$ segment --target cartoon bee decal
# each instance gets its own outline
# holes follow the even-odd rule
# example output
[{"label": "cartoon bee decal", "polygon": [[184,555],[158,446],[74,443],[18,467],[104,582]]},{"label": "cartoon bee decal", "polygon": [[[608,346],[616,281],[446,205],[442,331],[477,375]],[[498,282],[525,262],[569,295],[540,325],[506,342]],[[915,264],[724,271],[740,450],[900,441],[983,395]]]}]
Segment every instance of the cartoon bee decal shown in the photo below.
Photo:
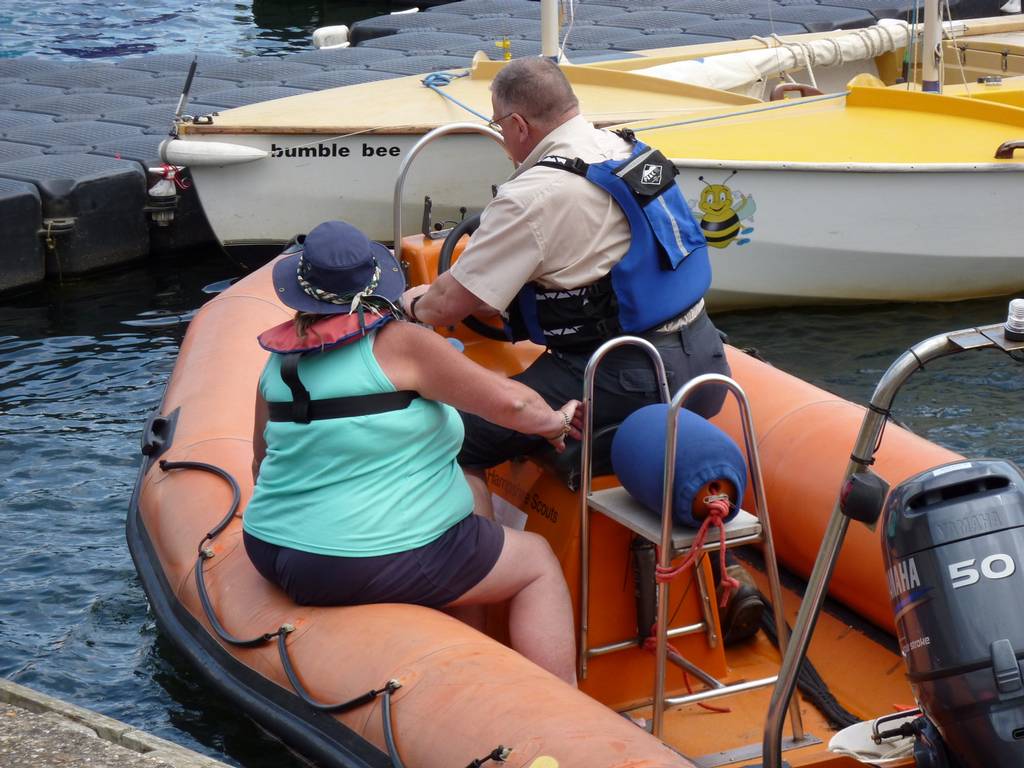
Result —
[{"label": "cartoon bee decal", "polygon": [[721,184],[711,184],[700,175],[699,180],[707,185],[697,202],[700,218],[700,225],[709,246],[723,249],[733,242],[740,246],[750,241],[746,236],[753,231],[753,226],[745,226],[743,222],[752,218],[756,210],[756,204],[751,196],[740,194],[739,201],[734,201],[734,191],[725,183],[738,172],[734,171]]}]

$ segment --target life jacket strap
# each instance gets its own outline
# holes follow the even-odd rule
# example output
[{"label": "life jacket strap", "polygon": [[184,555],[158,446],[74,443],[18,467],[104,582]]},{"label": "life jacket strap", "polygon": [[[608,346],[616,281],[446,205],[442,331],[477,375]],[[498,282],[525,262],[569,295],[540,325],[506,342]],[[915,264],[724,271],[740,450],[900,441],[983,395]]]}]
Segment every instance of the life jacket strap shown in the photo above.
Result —
[{"label": "life jacket strap", "polygon": [[293,353],[284,356],[281,366],[282,379],[292,392],[293,402],[268,402],[269,420],[277,422],[292,422],[306,424],[316,420],[361,416],[406,409],[419,395],[416,391],[409,390],[313,400],[298,376],[298,364],[301,354]]},{"label": "life jacket strap", "polygon": [[294,419],[295,411],[293,402],[274,402],[268,403],[270,421],[296,421],[303,424],[316,420],[351,417],[376,414],[406,409],[420,395],[416,392],[409,390],[308,401],[303,413],[305,420]]},{"label": "life jacket strap", "polygon": [[[285,420],[301,423],[309,423],[310,394],[298,376],[298,364],[302,353],[291,353],[283,356],[281,367],[281,378],[291,391],[293,399],[291,403],[268,403],[273,411],[273,406],[279,406],[284,405],[289,414]],[[276,420],[271,415],[271,420]]]},{"label": "life jacket strap", "polygon": [[568,158],[563,156],[553,155],[549,155],[536,162],[534,166],[541,166],[554,168],[568,171],[584,177],[586,177],[589,168],[589,164],[579,158]]}]

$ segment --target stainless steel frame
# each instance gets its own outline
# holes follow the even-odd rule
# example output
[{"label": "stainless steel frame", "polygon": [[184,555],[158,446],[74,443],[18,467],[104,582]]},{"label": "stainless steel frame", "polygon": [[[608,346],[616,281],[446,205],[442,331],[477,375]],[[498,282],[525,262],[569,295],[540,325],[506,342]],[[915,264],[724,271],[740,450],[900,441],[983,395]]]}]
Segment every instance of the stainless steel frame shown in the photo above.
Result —
[{"label": "stainless steel frame", "polygon": [[[693,391],[708,385],[723,386],[736,398],[740,411],[746,455],[750,469],[756,515],[762,528],[759,535],[744,536],[727,542],[727,546],[758,541],[764,544],[766,569],[782,654],[786,653],[787,633],[773,540],[764,491],[758,451],[747,396],[738,383],[728,377],[716,374],[698,376],[685,384],[670,398],[663,361],[653,344],[641,338],[625,336],[606,342],[591,357],[584,374],[584,427],[582,436],[580,514],[581,536],[581,597],[579,643],[579,672],[581,679],[586,677],[588,658],[637,645],[637,641],[626,641],[592,649],[588,647],[590,553],[589,548],[589,519],[592,490],[592,454],[594,383],[597,369],[604,358],[613,349],[629,345],[638,346],[648,354],[655,369],[662,401],[668,403],[660,541],[660,565],[667,569],[676,555],[672,545],[672,504],[679,411]],[[668,628],[669,583],[658,583],[655,688],[653,698],[653,733],[658,737],[663,732],[665,704],[672,706],[714,698],[774,684],[777,676],[725,686],[706,675],[701,676],[713,688],[696,694],[668,699],[664,698],[668,637],[702,631],[713,625],[706,587],[701,579],[704,622],[673,630]],[[794,741],[805,738],[798,702],[794,699],[790,712]],[[703,551],[719,550],[720,542],[705,542]]]},{"label": "stainless steel frame", "polygon": [[402,223],[401,204],[405,180],[412,162],[424,148],[438,138],[454,133],[476,133],[492,138],[505,151],[501,134],[487,126],[474,123],[460,122],[445,125],[434,129],[427,133],[415,144],[402,161],[397,175],[393,198],[393,227],[395,255],[400,258],[402,237]]}]

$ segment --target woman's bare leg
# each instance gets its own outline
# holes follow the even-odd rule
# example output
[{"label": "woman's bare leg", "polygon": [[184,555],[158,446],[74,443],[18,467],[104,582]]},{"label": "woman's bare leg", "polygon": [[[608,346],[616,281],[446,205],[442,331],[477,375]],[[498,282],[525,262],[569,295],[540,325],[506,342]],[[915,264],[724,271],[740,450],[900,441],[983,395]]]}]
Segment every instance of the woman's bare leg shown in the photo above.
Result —
[{"label": "woman's bare leg", "polygon": [[[463,469],[465,476],[472,493],[474,505],[474,514],[490,520],[494,520],[493,506],[489,489],[486,483],[485,470]],[[486,605],[482,604],[462,605],[445,607],[444,612],[458,619],[464,623],[482,632],[486,630]]]},{"label": "woman's bare leg", "polygon": [[545,539],[536,534],[506,528],[504,546],[496,564],[484,579],[448,606],[484,605],[510,599],[509,622],[511,645],[524,656],[572,685],[576,685],[574,625],[570,596],[559,564]]}]

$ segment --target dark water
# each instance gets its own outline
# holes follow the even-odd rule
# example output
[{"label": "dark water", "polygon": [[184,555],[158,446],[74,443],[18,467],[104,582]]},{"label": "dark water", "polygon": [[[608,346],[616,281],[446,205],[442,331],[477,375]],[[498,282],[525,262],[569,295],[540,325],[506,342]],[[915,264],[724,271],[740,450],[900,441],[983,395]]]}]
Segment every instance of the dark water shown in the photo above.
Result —
[{"label": "dark water", "polygon": [[190,315],[207,297],[200,287],[233,274],[235,267],[215,253],[193,263],[160,265],[81,282],[0,305],[0,525],[5,533],[0,553],[0,675],[122,720],[198,750],[249,766],[286,766],[298,763],[281,747],[211,693],[157,631],[123,539],[125,516],[138,465],[138,437],[145,415],[157,405]]},{"label": "dark water", "polygon": [[242,3],[225,0],[21,0],[0,1],[0,58],[31,54],[65,58],[111,58],[151,53],[191,53],[197,51],[236,55],[276,55],[309,48],[312,31],[318,27],[352,22],[416,5],[405,0],[365,2],[350,0],[248,0]]},{"label": "dark water", "polygon": [[[156,630],[124,542],[124,520],[139,461],[138,436],[145,417],[157,404],[191,314],[207,297],[201,286],[236,275],[236,267],[215,253],[182,263],[158,264],[58,287],[0,305],[0,616],[0,675],[101,712],[200,751],[249,768],[286,768],[300,762],[208,689]],[[288,2],[184,2],[145,0],[126,2],[24,0],[0,3],[0,57],[26,53],[83,58],[200,50],[224,53],[277,53],[306,47],[312,27],[347,22],[390,10],[388,3]],[[855,401],[866,401],[883,370],[908,345],[938,332],[1003,320],[1005,299],[952,304],[746,312],[716,317],[738,346],[753,346],[776,365]],[[913,380],[897,400],[897,416],[926,437],[971,456],[998,456],[1024,463],[1024,366],[987,351],[937,362]]]},{"label": "dark water", "polygon": [[[773,310],[730,313],[715,319],[718,325],[730,334],[730,340],[739,347],[752,346],[776,366],[853,401],[867,404],[882,374],[896,358],[910,346],[938,333],[1005,321],[1009,298],[938,304],[899,304],[858,307]],[[969,456],[1007,458],[1024,465],[1024,364],[999,351],[974,351],[935,361],[913,376],[895,399],[894,416],[921,436]]]}]

